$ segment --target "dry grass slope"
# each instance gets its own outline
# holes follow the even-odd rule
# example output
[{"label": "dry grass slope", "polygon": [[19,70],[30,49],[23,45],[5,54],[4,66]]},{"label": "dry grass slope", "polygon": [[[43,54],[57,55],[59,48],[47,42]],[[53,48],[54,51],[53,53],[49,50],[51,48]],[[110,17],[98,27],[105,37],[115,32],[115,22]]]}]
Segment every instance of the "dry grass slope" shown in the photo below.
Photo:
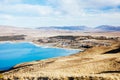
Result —
[{"label": "dry grass slope", "polygon": [[4,78],[4,79],[8,80],[12,79],[10,80],[120,80],[120,43],[118,42],[115,43],[108,47],[103,46],[95,47],[88,49],[83,52],[82,52],[72,55],[64,57],[49,59],[40,61],[36,61],[27,63],[20,64],[15,66],[14,69],[11,70],[3,73],[2,74]]}]

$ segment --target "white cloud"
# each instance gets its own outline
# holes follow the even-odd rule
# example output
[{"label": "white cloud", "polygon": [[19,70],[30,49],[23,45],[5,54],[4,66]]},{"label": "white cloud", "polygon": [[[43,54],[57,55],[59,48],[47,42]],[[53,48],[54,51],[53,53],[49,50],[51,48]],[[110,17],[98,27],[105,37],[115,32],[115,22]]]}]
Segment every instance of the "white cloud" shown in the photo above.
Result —
[{"label": "white cloud", "polygon": [[22,2],[22,0],[0,0],[0,4],[14,4]]},{"label": "white cloud", "polygon": [[120,5],[120,0],[48,0],[49,4],[56,6],[58,7],[54,7],[67,15],[81,16],[82,15],[89,14],[93,13],[91,14],[95,13],[93,14],[98,14],[106,12],[108,13],[112,12],[116,12],[120,11],[117,7]]},{"label": "white cloud", "polygon": [[[83,12],[84,14],[83,10],[79,4],[79,0],[48,0],[48,2],[51,6],[52,4],[54,8],[60,11],[65,15],[65,14],[68,15],[81,15]],[[56,6],[58,7],[55,7]]]},{"label": "white cloud", "polygon": [[[36,5],[26,4],[22,4],[22,0],[1,0],[2,3],[8,3],[5,5],[6,4],[1,4],[0,7],[0,11],[3,12],[10,14],[16,14],[21,15],[19,14],[23,15],[27,16],[26,15],[30,16],[28,15],[39,16],[50,16],[57,15],[61,16],[63,13],[63,16],[66,15],[78,16],[86,14],[89,14],[90,12],[95,13],[100,13],[105,11],[103,11],[100,9],[108,6],[113,7],[115,8],[105,12],[114,12],[119,11],[116,7],[116,6],[120,5],[120,0],[98,0],[100,1],[96,0],[46,0],[48,1],[48,5]],[[15,4],[10,4],[12,3],[17,3]],[[19,3],[21,4],[18,4]]]},{"label": "white cloud", "polygon": [[83,13],[83,9],[81,7],[78,2],[78,0],[59,0],[59,5],[60,3],[61,10],[71,15],[78,15],[82,13]]},{"label": "white cloud", "polygon": [[120,14],[118,13],[105,13],[107,14],[102,14],[88,15],[90,14],[83,16],[65,16],[51,17],[52,16],[44,17],[23,17],[13,16],[7,15],[3,17],[7,17],[5,18],[0,18],[1,21],[0,22],[0,24],[5,24],[17,26],[24,26],[22,27],[31,26],[37,27],[40,26],[58,26],[73,25],[85,25],[89,27],[94,27],[100,25],[108,24],[109,25],[116,25],[116,26],[120,25],[119,20],[120,22]]},{"label": "white cloud", "polygon": [[99,7],[98,6],[100,7],[111,6],[116,6],[120,5],[120,0],[88,0],[85,2],[89,3],[88,6],[90,4],[91,5]]},{"label": "white cloud", "polygon": [[10,15],[4,14],[0,14],[0,21],[5,20],[5,21],[8,20],[12,20],[16,17]]},{"label": "white cloud", "polygon": [[[103,24],[118,25],[120,25],[119,20],[120,22],[120,13],[118,9],[116,7],[120,5],[120,0],[47,0],[47,5],[40,5],[24,4],[23,5],[22,0],[0,0],[1,1],[3,1],[0,4],[0,12],[4,12],[2,13],[0,13],[0,24],[7,24],[20,26],[24,25],[22,26],[43,26],[60,25],[80,25],[95,26]],[[102,10],[101,9],[101,8],[108,7],[110,7],[109,6],[114,8],[110,10],[106,10],[106,12]]]},{"label": "white cloud", "polygon": [[0,11],[10,14],[14,14],[17,15],[15,14],[20,15],[25,15],[23,14],[30,15],[35,15],[40,16],[40,15],[44,16],[45,15],[49,15],[54,13],[53,9],[49,6],[44,6],[36,5],[22,4],[19,4],[15,5],[4,5],[6,6],[1,5],[0,7]]}]

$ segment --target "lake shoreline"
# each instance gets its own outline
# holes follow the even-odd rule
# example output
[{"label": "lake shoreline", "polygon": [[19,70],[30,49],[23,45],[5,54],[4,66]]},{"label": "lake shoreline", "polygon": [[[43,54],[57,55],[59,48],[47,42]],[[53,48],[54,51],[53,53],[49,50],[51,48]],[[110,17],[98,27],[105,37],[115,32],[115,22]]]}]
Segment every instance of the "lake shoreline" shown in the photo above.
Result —
[{"label": "lake shoreline", "polygon": [[[66,49],[66,48],[59,48],[57,47],[57,48],[56,47],[52,47],[52,46],[46,47],[46,46],[42,46],[42,45],[35,44],[33,42],[26,42],[25,40],[24,42],[12,42],[12,41],[4,41],[4,42],[0,42],[1,45],[2,43],[4,44],[5,43],[6,44],[7,43],[13,44],[16,45],[17,43],[19,43],[19,44],[30,44],[36,46],[36,49],[38,46],[39,48],[43,48],[43,49],[57,49],[56,51],[59,49],[60,49],[60,52],[62,53],[61,50],[63,51],[63,50],[67,52],[65,55],[58,55],[57,57],[56,55],[53,55],[53,57],[49,57],[44,59],[44,58],[42,59],[42,58],[38,59],[38,60],[24,61],[24,62],[19,63],[13,66],[13,67],[20,64],[27,63],[27,62],[40,61],[40,60],[46,60],[46,59],[50,59],[50,58],[58,58],[63,56],[69,56],[81,52],[81,50],[78,50],[78,49]],[[6,70],[2,70],[0,72],[8,71],[15,68],[6,69]],[[70,50],[70,51],[66,51],[66,50]],[[30,53],[34,53],[34,52],[30,52]],[[57,52],[58,54],[59,52]],[[17,48],[17,45],[16,48]],[[20,53],[23,54],[23,53]],[[24,51],[24,49],[23,50]],[[72,50],[74,50],[72,51]],[[18,54],[18,55],[20,55]],[[67,55],[67,54],[69,54]],[[41,56],[42,57],[42,55]],[[29,47],[28,47],[29,48]],[[21,49],[21,48],[20,48]],[[75,50],[75,51],[74,51]],[[52,52],[52,51],[51,51]],[[13,52],[14,53],[14,52]],[[17,53],[16,53],[17,54]],[[47,53],[46,53],[47,54]],[[35,55],[36,56],[36,55]],[[44,56],[43,56],[44,57]],[[7,67],[7,66],[6,66]]]},{"label": "lake shoreline", "polygon": [[[27,62],[13,66],[15,67],[10,70],[5,72],[0,73],[3,75],[4,79],[11,79],[13,80],[14,78],[23,79],[23,80],[26,79],[32,80],[33,78],[36,79],[63,79],[67,80],[72,79],[80,79],[82,80],[84,78],[85,80],[88,79],[98,80],[102,78],[102,79],[107,80],[116,80],[116,78],[119,80],[120,78],[119,70],[120,68],[119,60],[120,62],[119,41],[115,38],[109,39],[104,37],[96,38],[95,39],[97,40],[90,39],[91,36],[81,36],[76,39],[71,39],[73,42],[70,42],[70,43],[69,47],[73,49],[74,48],[76,47],[72,46],[75,44],[79,45],[80,44],[84,42],[87,43],[84,45],[91,43],[93,43],[93,46],[89,48],[86,48],[84,51],[70,55],[61,57],[45,59],[46,60],[42,60]],[[33,38],[28,40],[24,39],[26,40],[11,41],[14,42],[32,42],[32,44],[39,46],[45,46],[48,42],[49,44],[49,40],[51,41],[56,44],[57,44],[57,48],[62,47],[63,49],[63,46],[58,46],[58,44],[64,42],[68,42],[69,38],[67,35],[67,39],[63,40],[57,39],[59,38],[55,36],[53,40],[53,38],[44,38],[38,37],[35,39]],[[48,40],[46,43],[40,44],[43,42],[37,41],[41,39],[41,40]],[[66,39],[66,36],[62,36],[65,37]],[[107,45],[104,44],[108,43]],[[100,42],[100,46],[99,44]],[[102,42],[103,44],[101,44]],[[52,47],[54,47],[53,45]],[[111,77],[112,75],[112,79]]]},{"label": "lake shoreline", "polygon": [[79,50],[84,51],[81,49],[77,49],[71,48],[67,48],[63,47],[65,48],[62,47],[52,46],[44,44],[41,44],[30,41],[0,41],[0,43],[30,43],[36,46],[46,48],[57,48],[62,49],[75,50]]},{"label": "lake shoreline", "polygon": [[[115,54],[108,53],[106,54],[105,55],[106,51],[110,51],[116,49],[116,48],[119,49],[119,44],[117,43],[115,44],[114,44],[110,47],[97,47],[91,48],[85,51],[86,52],[81,52],[81,53],[68,56],[64,57],[54,58],[46,59],[46,60],[30,62],[17,65],[15,68],[9,71],[2,73],[5,79],[8,78],[13,79],[15,75],[18,79],[24,79],[28,77],[29,77],[30,80],[32,80],[32,78],[38,78],[45,79],[47,77],[49,79],[64,79],[62,78],[69,80],[70,76],[73,79],[77,79],[77,78],[82,80],[84,78],[85,80],[87,79],[91,79],[96,80],[96,77],[98,80],[102,78],[102,79],[107,80],[111,80],[117,78],[119,79],[120,77],[119,72],[111,73],[102,73],[103,69],[104,71],[109,70],[113,70],[113,67],[115,67],[117,71],[119,68],[119,66],[117,68],[117,64],[120,65],[117,63],[116,62],[116,60],[119,60],[119,52],[118,52]],[[70,68],[66,68],[67,65]],[[111,68],[105,68],[108,67],[111,66]],[[101,66],[106,66],[104,67],[99,67]],[[97,52],[94,51],[97,50]],[[91,65],[93,66],[88,66]],[[42,67],[37,67],[40,66]],[[56,70],[57,67],[57,72]],[[72,65],[72,69],[71,67]],[[112,79],[111,78],[112,75]],[[113,63],[115,64],[112,64]],[[116,65],[116,68],[115,66]],[[57,74],[59,75],[56,75]]]}]

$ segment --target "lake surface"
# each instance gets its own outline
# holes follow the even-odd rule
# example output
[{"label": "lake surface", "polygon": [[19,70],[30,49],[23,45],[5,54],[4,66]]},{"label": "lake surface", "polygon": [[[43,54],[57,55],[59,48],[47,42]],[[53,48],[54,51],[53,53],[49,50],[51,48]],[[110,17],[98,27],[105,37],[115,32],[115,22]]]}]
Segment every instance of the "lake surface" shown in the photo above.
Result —
[{"label": "lake surface", "polygon": [[0,43],[0,70],[7,70],[11,68],[17,64],[25,62],[28,62],[38,60],[46,59],[56,57],[65,56],[79,52],[80,50],[67,49],[57,48],[49,48],[41,46],[37,46],[31,43],[23,42],[21,43]]}]

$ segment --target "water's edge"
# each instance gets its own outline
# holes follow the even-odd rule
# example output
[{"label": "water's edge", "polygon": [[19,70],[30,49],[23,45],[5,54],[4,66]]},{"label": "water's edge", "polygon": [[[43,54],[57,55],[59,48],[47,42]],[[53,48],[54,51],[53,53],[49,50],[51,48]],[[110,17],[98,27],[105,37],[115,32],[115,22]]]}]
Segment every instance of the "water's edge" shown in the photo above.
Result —
[{"label": "water's edge", "polygon": [[[79,50],[79,52],[67,55],[68,56],[75,54],[76,54],[82,51],[83,50],[77,49],[72,49],[68,48],[70,49],[66,48],[62,48],[51,46],[40,45],[33,42],[29,42],[25,41],[18,42],[6,41],[2,41],[1,43],[0,41],[0,45],[2,43],[29,43],[39,47],[46,48],[56,48],[68,50]],[[14,66],[13,67],[7,70],[0,70],[0,73],[5,72],[10,70],[15,69]],[[51,59],[56,58],[63,57],[65,56],[59,56],[57,57],[49,58],[47,59]],[[33,60],[35,61],[48,60],[46,59],[42,59],[40,60]],[[24,62],[20,63],[15,65],[15,66],[20,64],[27,63],[27,62]],[[33,62],[34,61],[29,61],[29,62]]]}]

